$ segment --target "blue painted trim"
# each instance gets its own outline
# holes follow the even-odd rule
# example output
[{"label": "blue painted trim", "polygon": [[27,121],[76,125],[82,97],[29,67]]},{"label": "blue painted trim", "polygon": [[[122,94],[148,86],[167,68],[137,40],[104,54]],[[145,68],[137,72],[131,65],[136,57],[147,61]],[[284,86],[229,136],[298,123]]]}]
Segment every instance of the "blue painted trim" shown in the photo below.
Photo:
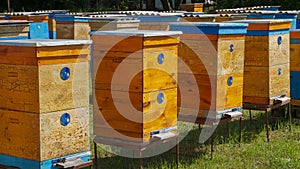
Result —
[{"label": "blue painted trim", "polygon": [[180,17],[178,16],[141,16],[129,15],[129,17],[131,17],[136,18],[140,20],[140,22],[178,22],[180,21]]},{"label": "blue painted trim", "polygon": [[250,14],[246,16],[248,17],[246,18],[253,19],[274,19],[275,18],[275,14]]},{"label": "blue painted trim", "polygon": [[300,19],[297,19],[296,22],[296,29],[300,29]]},{"label": "blue painted trim", "polygon": [[282,30],[248,30],[247,32],[247,36],[265,36],[276,35],[283,34],[287,34],[291,31],[289,29],[286,29]]},{"label": "blue painted trim", "polygon": [[170,31],[181,31],[186,34],[225,34],[229,35],[232,34],[246,34],[247,32],[247,28],[248,24],[244,24],[224,23],[208,23],[192,22],[188,22],[186,23],[171,23],[170,26]]},{"label": "blue painted trim", "polygon": [[300,39],[290,39],[290,44],[300,44]]},{"label": "blue painted trim", "polygon": [[270,8],[263,8],[260,10],[273,11],[278,11],[279,9],[279,7],[272,7]]},{"label": "blue painted trim", "polygon": [[66,22],[88,22],[90,18],[86,17],[81,17],[70,15],[57,15],[59,16],[55,16],[55,20],[57,21]]},{"label": "blue painted trim", "polygon": [[46,22],[37,22],[33,23],[30,23],[29,28],[29,39],[49,39],[49,32],[48,23]]},{"label": "blue painted trim", "polygon": [[1,37],[0,40],[17,40],[28,39],[28,36],[16,36],[12,37]]},{"label": "blue painted trim", "polygon": [[292,71],[290,72],[290,76],[291,84],[290,82],[291,92],[291,98],[294,99],[300,99],[300,86],[299,88],[300,84],[300,72],[296,72]]},{"label": "blue painted trim", "polygon": [[[61,157],[61,158],[57,158],[41,162],[32,160],[28,160],[28,159],[11,156],[2,154],[0,154],[0,163],[1,165],[18,167],[22,169],[58,169],[58,167],[53,167],[53,161],[58,160],[62,158],[72,157],[72,156],[79,155],[87,153],[88,152],[83,152],[79,153],[66,156]],[[86,162],[90,160],[90,156],[86,156],[81,158],[84,162]]]},{"label": "blue painted trim", "polygon": [[49,31],[49,39],[56,39],[56,31]]},{"label": "blue painted trim", "polygon": [[205,13],[203,12],[185,12],[182,14],[187,15],[201,15]]}]

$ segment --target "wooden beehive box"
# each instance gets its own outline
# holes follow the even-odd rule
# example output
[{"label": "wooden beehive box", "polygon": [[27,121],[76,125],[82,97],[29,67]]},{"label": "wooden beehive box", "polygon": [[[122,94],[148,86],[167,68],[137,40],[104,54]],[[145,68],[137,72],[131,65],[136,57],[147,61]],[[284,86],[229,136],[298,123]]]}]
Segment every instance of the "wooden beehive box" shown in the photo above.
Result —
[{"label": "wooden beehive box", "polygon": [[215,22],[221,22],[235,20],[242,20],[247,19],[247,14],[221,14],[221,15],[216,17],[215,20]]},{"label": "wooden beehive box", "polygon": [[193,116],[196,109],[199,117],[206,119],[209,111],[213,113],[211,117],[208,118],[219,118],[222,114],[242,107],[243,80],[244,60],[244,50],[245,36],[247,24],[213,23],[207,23],[197,22],[187,23],[173,23],[169,26],[172,31],[182,31],[181,42],[179,49],[179,58],[183,61],[179,63],[178,72],[179,72],[178,81],[181,94],[178,97],[179,106],[183,111],[179,115],[186,116]]},{"label": "wooden beehive box", "polygon": [[142,15],[144,14],[138,15],[130,15],[128,16],[136,18],[140,20],[139,29],[140,30],[151,30],[168,31],[169,29],[169,23],[172,22],[178,22],[180,19],[179,15],[181,15],[182,14],[174,13],[157,13],[159,14],[149,15]]},{"label": "wooden beehive box", "polygon": [[300,91],[299,87],[300,83],[300,30],[291,30],[290,35],[290,77],[291,82],[290,86],[292,103],[294,105],[300,106]]},{"label": "wooden beehive box", "polygon": [[114,30],[127,29],[131,29],[138,30],[140,21],[138,19],[130,17],[109,17],[109,15],[106,17],[99,16],[101,17],[94,16],[93,18],[93,16],[89,19],[89,23],[91,28],[91,31],[105,31]]},{"label": "wooden beehive box", "polygon": [[[90,58],[90,41],[50,40],[30,40],[14,40],[0,41],[0,118],[1,122],[0,127],[0,154],[4,155],[6,159],[16,159],[16,161],[11,161],[14,165],[29,164],[28,161],[45,165],[49,164],[55,158],[88,151],[90,147],[89,138],[89,85],[88,76],[89,69],[88,62]],[[0,163],[4,162],[0,158]]]},{"label": "wooden beehive box", "polygon": [[4,40],[19,39],[28,39],[29,27],[29,21],[19,20],[1,20],[0,23],[0,40]]},{"label": "wooden beehive box", "polygon": [[181,10],[191,12],[203,12],[203,5],[204,7],[203,3],[194,3],[192,4],[181,4],[180,7]]},{"label": "wooden beehive box", "polygon": [[118,31],[101,31],[92,33],[91,39],[93,40],[93,49],[95,80],[95,94],[96,102],[94,105],[96,109],[94,112],[94,123],[95,121],[94,131],[95,135],[104,137],[115,138],[137,142],[148,142],[153,134],[163,129],[176,131],[177,121],[177,55],[179,39],[179,32],[157,31],[116,30]]},{"label": "wooden beehive box", "polygon": [[217,17],[221,16],[219,15],[221,14],[187,14],[180,18],[180,22],[215,22]]},{"label": "wooden beehive box", "polygon": [[29,14],[27,15],[14,15],[8,16],[9,18],[9,20],[24,20],[31,21],[30,25],[29,26],[29,38],[32,39],[49,39],[49,35],[48,20],[48,15],[44,14],[38,15]]},{"label": "wooden beehive box", "polygon": [[244,85],[244,103],[268,105],[273,104],[275,99],[281,96],[290,97],[290,46],[290,39],[289,30],[292,22],[288,20],[277,20],[250,20],[236,21],[236,22],[249,24],[246,37],[245,58]]},{"label": "wooden beehive box", "polygon": [[89,32],[90,34],[89,18],[87,17],[83,17],[71,15],[57,15],[55,16],[56,24],[56,38],[59,39],[65,39],[84,40],[89,40],[90,38]]}]

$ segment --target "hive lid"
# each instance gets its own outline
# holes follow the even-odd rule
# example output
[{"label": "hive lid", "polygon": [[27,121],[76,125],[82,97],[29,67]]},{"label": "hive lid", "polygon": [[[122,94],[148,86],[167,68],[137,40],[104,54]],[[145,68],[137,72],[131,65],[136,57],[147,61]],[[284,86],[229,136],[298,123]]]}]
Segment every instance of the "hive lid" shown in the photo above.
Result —
[{"label": "hive lid", "polygon": [[93,42],[89,40],[65,40],[59,39],[61,40],[55,39],[25,39],[23,40],[0,40],[0,45],[5,46],[28,46],[35,47],[52,46],[60,46],[77,45],[85,45],[90,44]]},{"label": "hive lid", "polygon": [[242,23],[221,23],[203,22],[181,22],[177,23],[170,23],[170,30],[173,31],[182,31],[183,33],[190,34],[246,34],[247,32],[247,28],[248,24]]},{"label": "hive lid", "polygon": [[180,31],[162,31],[144,30],[116,30],[114,31],[99,31],[91,32],[91,34],[96,35],[109,35],[126,36],[136,36],[147,37],[164,36],[168,36],[179,35],[183,33]]},{"label": "hive lid", "polygon": [[228,21],[231,23],[241,23],[256,24],[265,24],[280,23],[287,23],[293,21],[289,19],[275,19],[277,20],[269,19],[256,19],[254,20],[240,20]]},{"label": "hive lid", "polygon": [[90,17],[79,16],[70,14],[66,15],[62,14],[58,14],[54,16],[56,21],[71,22],[88,22],[90,18]]}]

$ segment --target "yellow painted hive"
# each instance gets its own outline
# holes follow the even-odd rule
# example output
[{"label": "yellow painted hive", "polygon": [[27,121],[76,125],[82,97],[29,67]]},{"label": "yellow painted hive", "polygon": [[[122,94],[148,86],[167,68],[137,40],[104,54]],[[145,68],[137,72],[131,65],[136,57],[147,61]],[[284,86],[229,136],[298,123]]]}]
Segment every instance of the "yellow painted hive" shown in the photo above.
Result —
[{"label": "yellow painted hive", "polygon": [[244,103],[252,104],[271,105],[280,97],[290,97],[290,35],[289,30],[291,26],[291,21],[277,19],[279,20],[250,20],[234,21],[232,22],[247,23],[249,24],[246,37],[245,50],[245,60],[244,83],[244,94],[243,99]]},{"label": "yellow painted hive", "polygon": [[170,131],[175,134],[177,130],[177,60],[179,37],[179,32],[155,31],[117,30],[119,31],[100,31],[92,33],[93,47],[95,86],[95,91],[94,132],[96,136],[115,138],[137,142],[148,142],[155,133],[159,133],[165,131]]},{"label": "yellow painted hive", "polygon": [[182,11],[195,12],[203,12],[203,8],[204,4],[202,3],[195,3],[191,4],[182,4],[181,3],[180,8]]},{"label": "yellow painted hive", "polygon": [[196,22],[187,22],[183,23],[172,23],[169,28],[173,31],[182,31],[183,33],[180,38],[181,42],[179,48],[179,55],[180,61],[178,65],[178,85],[181,93],[178,96],[178,103],[180,110],[180,116],[184,116],[192,118],[198,117],[201,118],[212,118],[210,119],[221,118],[225,113],[238,110],[242,107],[243,85],[245,37],[247,29],[247,24],[214,23]]},{"label": "yellow painted hive", "polygon": [[88,79],[90,52],[90,41],[52,40],[8,40],[6,41],[0,41],[0,134],[0,156],[5,154],[7,159],[16,158],[15,164],[19,164],[27,160],[33,160],[31,164],[35,162],[42,162],[67,155],[90,151],[89,134],[89,83]]}]

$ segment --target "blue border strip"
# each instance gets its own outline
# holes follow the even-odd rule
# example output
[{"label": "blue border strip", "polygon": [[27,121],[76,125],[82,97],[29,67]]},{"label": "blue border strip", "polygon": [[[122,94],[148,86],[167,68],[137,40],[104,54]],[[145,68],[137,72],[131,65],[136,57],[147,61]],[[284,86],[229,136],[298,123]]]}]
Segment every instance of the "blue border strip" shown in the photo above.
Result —
[{"label": "blue border strip", "polygon": [[246,25],[240,26],[232,26],[234,25],[228,26],[210,25],[205,25],[201,26],[190,24],[192,25],[182,25],[170,24],[170,31],[181,31],[185,34],[214,34],[219,35],[217,34],[229,35],[242,34],[246,34],[247,32],[247,27]]},{"label": "blue border strip", "polygon": [[300,44],[300,39],[290,39],[290,44]]},{"label": "blue border strip", "polygon": [[247,36],[266,36],[273,35],[284,34],[288,34],[290,31],[290,29],[285,29],[281,30],[248,30],[247,32]]},{"label": "blue border strip", "polygon": [[[57,158],[41,162],[38,161],[30,160],[23,158],[1,154],[0,155],[0,164],[2,165],[9,166],[18,167],[22,169],[58,169],[58,167],[53,167],[53,161],[63,158],[65,158],[79,155],[87,153],[88,151],[87,152],[83,152],[66,156],[59,158]],[[90,160],[90,156],[86,156],[81,158],[84,162],[88,162]]]},{"label": "blue border strip", "polygon": [[29,39],[29,37],[27,36],[15,36],[13,37],[1,37],[0,40],[20,40]]}]

